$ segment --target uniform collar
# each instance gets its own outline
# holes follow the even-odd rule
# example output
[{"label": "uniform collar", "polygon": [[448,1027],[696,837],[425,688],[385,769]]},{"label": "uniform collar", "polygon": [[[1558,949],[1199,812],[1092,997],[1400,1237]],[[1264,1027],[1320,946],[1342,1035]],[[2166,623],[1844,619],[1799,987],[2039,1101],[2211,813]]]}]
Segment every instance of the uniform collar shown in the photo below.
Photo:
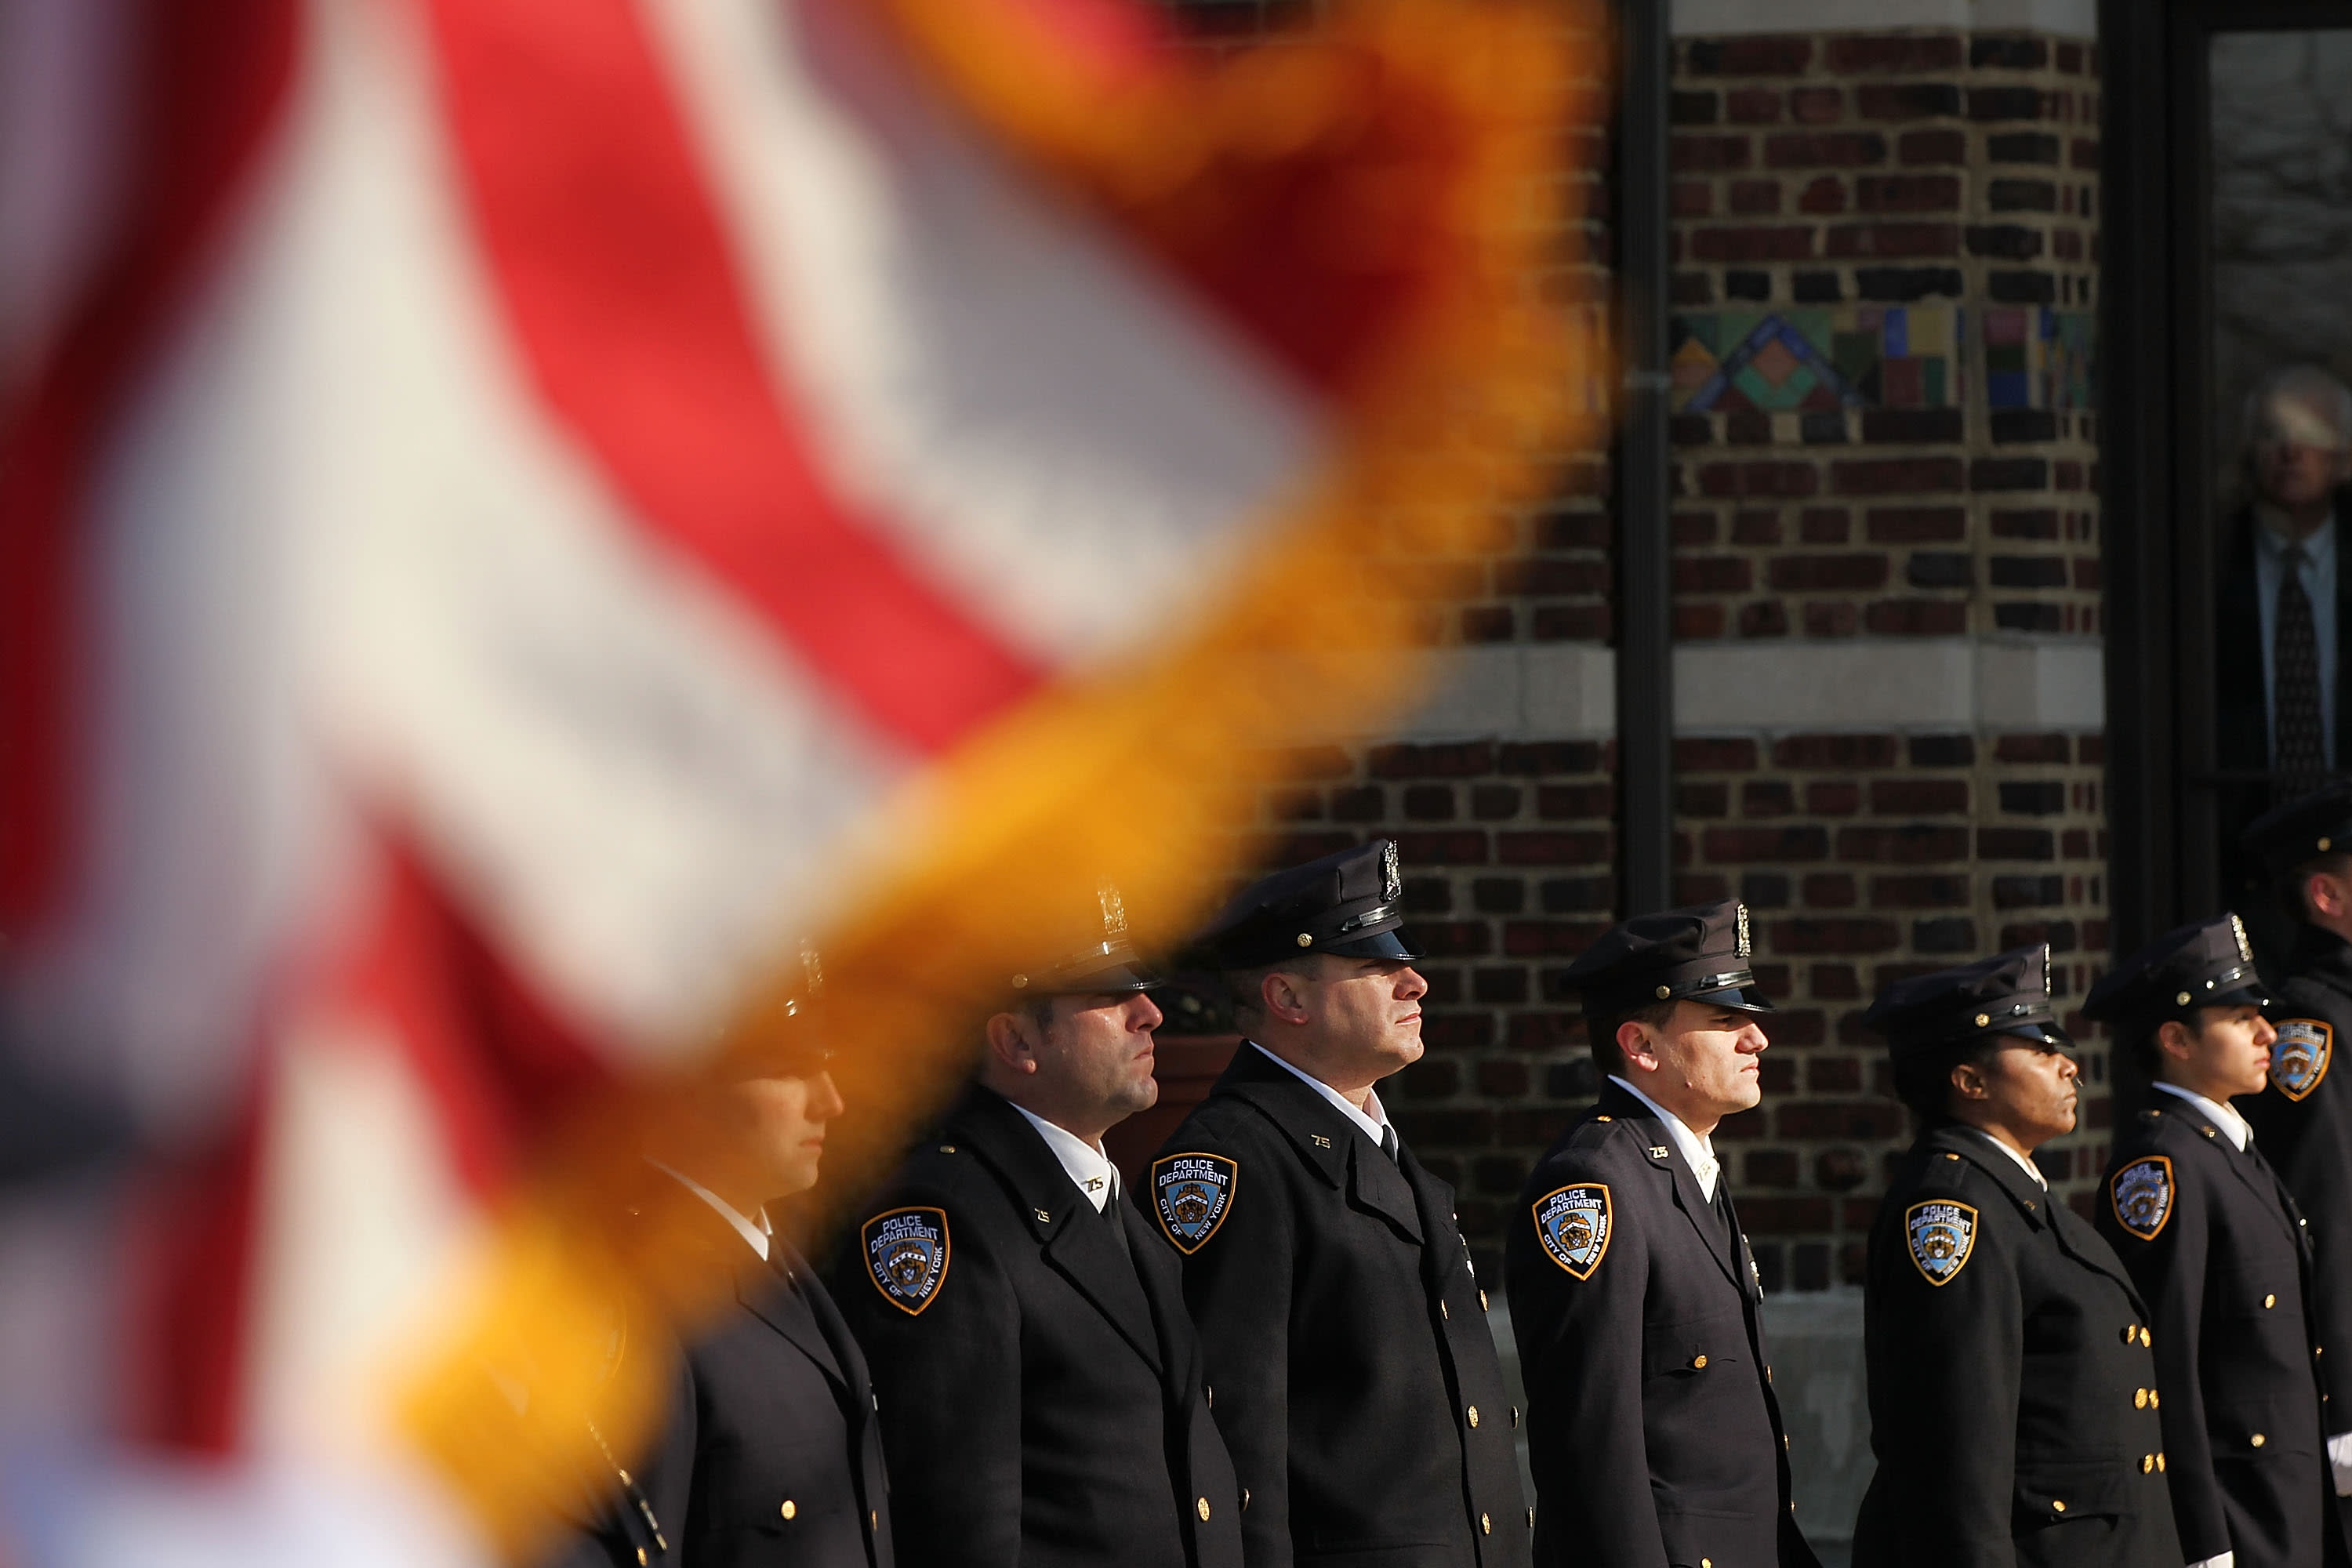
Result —
[{"label": "uniform collar", "polygon": [[1066,1129],[1042,1118],[1016,1103],[1012,1107],[1036,1131],[1081,1193],[1099,1214],[1119,1193],[1118,1173],[1099,1144],[1090,1146]]},{"label": "uniform collar", "polygon": [[1963,1129],[2007,1157],[2024,1172],[2044,1192],[2048,1192],[2048,1181],[2029,1158],[1998,1138],[1980,1129],[1962,1123]]},{"label": "uniform collar", "polygon": [[1657,1118],[1682,1155],[1707,1202],[1713,1203],[1721,1164],[1712,1152],[1711,1137],[1695,1132],[1676,1115],[1662,1106],[1624,1078],[1612,1073],[1608,1079],[1635,1098]]},{"label": "uniform collar", "polygon": [[2252,1138],[2252,1131],[2250,1125],[2233,1108],[2168,1082],[2158,1081],[2153,1087],[2157,1089],[2179,1097],[2207,1117],[2242,1152],[2249,1147]]},{"label": "uniform collar", "polygon": [[1385,1147],[1383,1133],[1390,1124],[1376,1091],[1368,1092],[1366,1109],[1359,1109],[1334,1089],[1253,1040],[1249,1044],[1278,1067],[1315,1090],[1376,1144]]},{"label": "uniform collar", "polygon": [[701,1199],[721,1216],[763,1262],[769,1259],[772,1227],[763,1206],[751,1216],[746,1216],[711,1191],[671,1166],[656,1160],[647,1162],[672,1177]]}]

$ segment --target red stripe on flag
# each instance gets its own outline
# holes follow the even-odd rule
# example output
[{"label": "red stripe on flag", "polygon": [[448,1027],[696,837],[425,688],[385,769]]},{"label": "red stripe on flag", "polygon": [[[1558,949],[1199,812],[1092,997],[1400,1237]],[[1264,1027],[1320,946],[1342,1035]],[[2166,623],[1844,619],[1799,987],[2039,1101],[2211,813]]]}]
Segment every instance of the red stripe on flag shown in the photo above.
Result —
[{"label": "red stripe on flag", "polygon": [[1042,674],[911,571],[871,521],[853,515],[820,479],[793,411],[763,363],[728,241],[665,80],[630,0],[428,0],[462,177],[509,323],[545,400],[585,442],[648,526],[702,563],[766,616],[792,648],[880,730],[924,752],[939,751],[1037,686]]},{"label": "red stripe on flag", "polygon": [[298,0],[218,0],[198,6],[170,0],[125,0],[121,16],[134,56],[119,96],[128,132],[119,219],[55,348],[21,404],[0,412],[0,932],[19,933],[55,902],[74,852],[73,801],[79,792],[77,658],[80,515],[107,424],[178,316],[288,94],[299,36]]}]

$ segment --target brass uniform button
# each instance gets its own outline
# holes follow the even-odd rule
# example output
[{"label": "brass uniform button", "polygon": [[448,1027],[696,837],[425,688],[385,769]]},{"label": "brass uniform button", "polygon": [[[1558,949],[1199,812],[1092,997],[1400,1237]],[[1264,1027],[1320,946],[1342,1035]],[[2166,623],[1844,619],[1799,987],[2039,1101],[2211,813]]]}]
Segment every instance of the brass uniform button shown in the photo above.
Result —
[{"label": "brass uniform button", "polygon": [[1489,1514],[1481,1512],[1480,1519],[1482,1533],[1492,1534],[1491,1518]]},{"label": "brass uniform button", "polygon": [[2252,1446],[2258,1448],[2264,1446],[2266,1439],[2263,1434],[2258,1432],[2252,1435],[2250,1441]]},{"label": "brass uniform button", "polygon": [[1482,1288],[1478,1292],[1482,1311],[1486,1313],[1489,1310],[1487,1294]]},{"label": "brass uniform button", "polygon": [[1443,1320],[1450,1321],[1450,1310],[1446,1303],[1441,1300],[1441,1316]]},{"label": "brass uniform button", "polygon": [[2141,1467],[2143,1474],[2152,1473],[2154,1467],[2154,1458],[2152,1454],[2148,1455],[2144,1455]]},{"label": "brass uniform button", "polygon": [[1469,1426],[1475,1428],[1478,1426],[1480,1420],[1479,1413],[1476,1406],[1471,1405],[1466,1408],[1466,1419]]},{"label": "brass uniform button", "polygon": [[1712,1568],[1711,1558],[1702,1557],[1701,1562],[1700,1568]]},{"label": "brass uniform button", "polygon": [[1691,1363],[1693,1370],[1703,1370],[1708,1365],[1708,1357],[1703,1353],[1694,1356]]},{"label": "brass uniform button", "polygon": [[2144,1409],[2148,1405],[2148,1391],[2142,1388],[2136,1390],[2134,1403],[2136,1408]]},{"label": "brass uniform button", "polygon": [[1608,1115],[1604,1114],[1597,1117],[1596,1121],[1600,1122],[1606,1123],[1612,1121],[1613,1118]]},{"label": "brass uniform button", "polygon": [[2122,1332],[2122,1342],[2127,1345],[2136,1342],[2137,1333],[2137,1325],[2126,1324]]},{"label": "brass uniform button", "polygon": [[2061,1513],[2065,1512],[2066,1505],[2062,1500],[2053,1500],[2051,1506],[2053,1511]]},{"label": "brass uniform button", "polygon": [[1212,1513],[1211,1504],[1205,1497],[1201,1497],[1196,1501],[1196,1511],[1200,1521],[1206,1521],[1210,1520]]},{"label": "brass uniform button", "polygon": [[869,1531],[878,1531],[878,1510],[869,1510]]},{"label": "brass uniform button", "polygon": [[950,1143],[939,1145],[939,1152],[951,1154],[957,1152],[957,1146]]},{"label": "brass uniform button", "polygon": [[649,1558],[646,1549],[641,1546],[635,1549],[636,1559],[641,1568],[648,1568]]},{"label": "brass uniform button", "polygon": [[2152,1334],[2148,1328],[2142,1326],[2137,1332],[2138,1342],[2145,1348],[2152,1345]]},{"label": "brass uniform button", "polygon": [[2266,1294],[2263,1300],[2263,1307],[2267,1310],[2274,1308],[2276,1300],[2275,1294]]},{"label": "brass uniform button", "polygon": [[2163,1473],[2166,1469],[2166,1457],[2160,1450],[2156,1456],[2156,1468],[2158,1473]]},{"label": "brass uniform button", "polygon": [[796,1518],[797,1510],[796,1503],[792,1500],[787,1499],[782,1503],[780,1510],[781,1517],[786,1521],[791,1521]]},{"label": "brass uniform button", "polygon": [[2148,1406],[2151,1409],[2158,1408],[2160,1405],[2160,1394],[2158,1390],[2152,1389],[2149,1391]]}]

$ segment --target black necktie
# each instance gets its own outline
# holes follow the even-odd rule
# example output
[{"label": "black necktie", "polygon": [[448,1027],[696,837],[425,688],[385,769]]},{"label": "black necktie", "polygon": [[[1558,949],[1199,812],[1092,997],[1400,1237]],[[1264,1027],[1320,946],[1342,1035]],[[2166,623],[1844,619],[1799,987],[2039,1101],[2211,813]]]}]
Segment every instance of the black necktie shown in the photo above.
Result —
[{"label": "black necktie", "polygon": [[2301,544],[2288,544],[2282,553],[2282,575],[2273,617],[2274,770],[2280,776],[2275,786],[2281,799],[2296,798],[2316,787],[2326,768],[2316,634],[2311,603],[2299,575],[2307,557]]},{"label": "black necktie", "polygon": [[1381,1130],[1381,1145],[1385,1154],[1393,1162],[1401,1163],[1400,1144],[1392,1126],[1384,1123]]}]

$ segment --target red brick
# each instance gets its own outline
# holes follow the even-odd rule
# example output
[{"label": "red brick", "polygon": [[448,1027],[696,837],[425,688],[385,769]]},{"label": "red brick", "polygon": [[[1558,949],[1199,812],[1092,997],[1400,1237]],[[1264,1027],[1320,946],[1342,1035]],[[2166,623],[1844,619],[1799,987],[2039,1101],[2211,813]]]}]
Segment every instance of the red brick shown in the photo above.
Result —
[{"label": "red brick", "polygon": [[2055,55],[2058,68],[2067,74],[2081,74],[2084,68],[2084,50],[2081,44],[2073,42],[2061,42],[2057,45]]},{"label": "red brick", "polygon": [[1996,760],[2004,763],[2066,763],[2073,761],[2072,743],[2064,733],[2021,734],[2003,735],[1996,739],[1994,752]]},{"label": "red brick", "polygon": [[1778,89],[1750,87],[1732,89],[1724,96],[1726,120],[1732,124],[1756,124],[1777,123],[1781,116],[1781,96]]},{"label": "red brick", "polygon": [[1774,1013],[1764,1024],[1770,1042],[1773,1046],[1805,1047],[1822,1044],[1826,1038],[1826,1017],[1821,1010],[1808,1008],[1790,1008]]},{"label": "red brick", "polygon": [[1712,827],[1703,834],[1703,850],[1707,860],[1717,864],[1769,861],[1799,861],[1824,859],[1828,851],[1827,829],[1808,825],[1782,827]]},{"label": "red brick", "polygon": [[1849,601],[1809,602],[1802,606],[1801,618],[1804,635],[1811,638],[1853,637],[1859,630],[1860,619],[1856,606]]},{"label": "red brick", "polygon": [[[1812,1058],[1807,1063],[1806,1086],[1808,1092],[1853,1094],[1863,1090],[1862,1063],[1853,1057],[1821,1056]],[[1850,1150],[1825,1151],[1817,1163],[1817,1184],[1838,1191],[1858,1186],[1864,1174],[1859,1156]]]},{"label": "red brick", "polygon": [[1814,229],[1809,226],[1760,226],[1743,227],[1701,227],[1691,235],[1692,254],[1698,260],[1720,263],[1810,259],[1813,255]]},{"label": "red brick", "polygon": [[1771,216],[1780,212],[1781,192],[1779,181],[1771,179],[1743,179],[1731,182],[1728,190],[1728,212],[1735,216]]},{"label": "red brick", "polygon": [[2075,557],[2073,563],[2074,574],[2074,587],[2081,591],[2097,591],[2102,587],[2103,573],[2101,561],[2096,557]]},{"label": "red brick", "polygon": [[1678,907],[1720,902],[1731,897],[1727,879],[1719,874],[1682,872],[1675,875],[1672,879],[1671,894],[1674,904]]},{"label": "red brick", "polygon": [[1874,815],[1903,816],[1964,814],[1969,810],[1969,784],[1962,780],[1913,779],[1884,779],[1872,782],[1870,808]]},{"label": "red brick", "polygon": [[1891,951],[1900,943],[1900,929],[1891,921],[1857,917],[1793,918],[1773,921],[1770,929],[1772,950],[1781,954],[1861,953]]},{"label": "red brick", "polygon": [[1527,958],[1553,956],[1572,957],[1583,952],[1606,927],[1586,922],[1546,921],[1512,921],[1504,922],[1502,950],[1506,956]]},{"label": "red brick", "polygon": [[1968,160],[1968,142],[1966,133],[1957,129],[1938,128],[1906,132],[1897,139],[1897,158],[1905,166],[1963,165]]},{"label": "red brick", "polygon": [[1713,191],[1708,182],[1693,180],[1677,180],[1672,183],[1670,193],[1672,216],[1679,219],[1706,216],[1713,211]]},{"label": "red brick", "polygon": [[1498,832],[1495,835],[1498,863],[1506,865],[1586,865],[1605,862],[1609,853],[1609,836],[1606,832],[1558,830]]},{"label": "red brick", "polygon": [[1779,1237],[1816,1234],[1831,1229],[1832,1218],[1831,1199],[1818,1196],[1784,1198],[1758,1196],[1740,1204],[1740,1217],[1745,1229],[1756,1235]]},{"label": "red brick", "polygon": [[1805,795],[1805,808],[1809,814],[1819,816],[1850,816],[1859,809],[1861,799],[1860,785],[1849,781],[1825,781],[1808,784]]},{"label": "red brick", "polygon": [[1783,737],[1773,743],[1772,759],[1774,767],[1793,770],[1847,771],[1895,766],[1901,750],[1896,736],[1880,734],[1802,734]]},{"label": "red brick", "polygon": [[1875,543],[1906,543],[1962,540],[1967,531],[1967,511],[1960,507],[1920,507],[1916,508],[1873,508],[1865,513],[1865,527],[1868,539]]},{"label": "red brick", "polygon": [[1783,637],[1788,634],[1788,620],[1784,605],[1779,600],[1759,600],[1741,606],[1738,612],[1737,624],[1739,636],[1745,638],[1759,638]]},{"label": "red brick", "polygon": [[1401,859],[1409,865],[1455,865],[1486,864],[1488,858],[1486,833],[1475,830],[1433,831],[1401,831],[1394,836]]},{"label": "red brick", "polygon": [[2043,829],[2004,827],[1981,827],[1977,830],[1977,854],[1982,859],[2051,859],[2054,858],[2055,844],[2053,833]]},{"label": "red brick", "polygon": [[1703,174],[1729,172],[1749,168],[1752,156],[1752,139],[1747,134],[1718,135],[1676,135],[1671,141],[1670,165],[1677,173]]},{"label": "red brick", "polygon": [[1537,809],[1538,816],[1546,821],[1606,818],[1613,809],[1614,793],[1612,784],[1603,783],[1586,784],[1543,784],[1538,788]]},{"label": "red brick", "polygon": [[1801,899],[1808,907],[1822,909],[1842,909],[1853,907],[1858,898],[1854,879],[1847,873],[1817,873],[1804,877],[1801,885]]},{"label": "red brick", "polygon": [[1811,544],[1843,543],[1849,539],[1851,526],[1851,513],[1844,508],[1806,508],[1800,515],[1801,542]]},{"label": "red brick", "polygon": [[1959,209],[1961,192],[1958,177],[1947,174],[1907,174],[1900,175],[1861,175],[1855,182],[1857,209],[1865,213],[1908,213],[1956,211]]},{"label": "red brick", "polygon": [[1458,778],[1489,774],[1496,771],[1494,745],[1489,742],[1475,742],[1415,745],[1396,744],[1374,748],[1370,754],[1368,771],[1374,778]]},{"label": "red brick", "polygon": [[1800,195],[1797,205],[1801,213],[1818,216],[1832,216],[1844,212],[1847,205],[1846,189],[1843,181],[1834,175],[1820,175],[1809,182]]},{"label": "red brick", "polygon": [[1730,772],[1751,771],[1757,767],[1759,759],[1756,742],[1742,738],[1680,738],[1675,742],[1675,766],[1677,772]]},{"label": "red brick", "polygon": [[1747,593],[1752,586],[1752,563],[1747,556],[1718,556],[1678,557],[1674,563],[1674,586],[1677,593]]},{"label": "red brick", "polygon": [[1809,987],[1813,997],[1825,1000],[1857,1000],[1861,994],[1858,975],[1852,966],[1840,964],[1814,964],[1809,970]]},{"label": "red brick", "polygon": [[1811,463],[1755,459],[1738,462],[1723,462],[1703,465],[1697,472],[1699,492],[1711,497],[1803,498],[1817,492],[1820,474]]},{"label": "red brick", "polygon": [[1726,608],[1718,604],[1685,605],[1677,603],[1672,610],[1672,636],[1678,640],[1715,640],[1724,636],[1728,622]]},{"label": "red brick", "polygon": [[1570,641],[1605,643],[1611,637],[1612,623],[1608,606],[1549,605],[1537,608],[1532,618],[1532,635],[1537,641]]},{"label": "red brick", "polygon": [[[1899,1139],[1905,1132],[1907,1112],[1898,1104],[1886,1099],[1848,1101],[1802,1101],[1779,1106],[1775,1118],[1777,1132],[1782,1139],[1824,1141],[1876,1141]],[[1812,1227],[1825,1231],[1827,1225]],[[1742,1205],[1743,1218],[1748,1205]]]},{"label": "red brick", "polygon": [[1759,35],[1730,38],[1696,40],[1689,44],[1685,64],[1690,75],[1795,75],[1802,72],[1811,60],[1813,41],[1801,35]]},{"label": "red brick", "polygon": [[1792,786],[1783,780],[1747,781],[1742,787],[1742,815],[1750,818],[1790,815],[1795,810]]},{"label": "red brick", "polygon": [[1861,118],[1880,121],[1907,121],[1960,114],[1961,98],[1959,88],[1947,83],[1912,82],[1886,84],[1866,84],[1856,89],[1856,111]]},{"label": "red brick", "polygon": [[1790,118],[1799,123],[1812,124],[1833,123],[1842,117],[1843,110],[1843,93],[1840,89],[1826,87],[1791,89],[1788,96]]},{"label": "red brick", "polygon": [[2069,159],[2072,168],[2084,171],[2096,171],[2101,165],[2100,143],[2095,138],[2074,138],[2069,144]]},{"label": "red brick", "polygon": [[1851,75],[1873,72],[1901,73],[1928,72],[1958,69],[1964,59],[1961,43],[1958,37],[1885,34],[1836,36],[1826,42],[1824,62],[1833,73]]},{"label": "red brick", "polygon": [[1768,563],[1767,581],[1773,589],[1790,592],[1874,589],[1885,584],[1889,567],[1885,554],[1873,553],[1814,554],[1789,554],[1773,557]]},{"label": "red brick", "polygon": [[[1764,163],[1767,167],[1780,169],[1810,168],[1858,168],[1884,163],[1887,149],[1884,135],[1864,132],[1776,132],[1764,138]],[[1747,167],[1743,144],[1743,161],[1737,167]]]},{"label": "red brick", "polygon": [[1780,542],[1781,529],[1779,512],[1768,510],[1742,510],[1735,515],[1732,530],[1732,543],[1748,545],[1774,544]]},{"label": "red brick", "polygon": [[1884,223],[1864,226],[1839,226],[1829,229],[1826,254],[1830,258],[1900,258],[1927,257],[1956,257],[1960,253],[1961,229],[1958,224],[1912,223]]},{"label": "red brick", "polygon": [[1834,462],[1831,468],[1831,490],[1844,495],[1887,495],[1907,493],[1958,492],[1962,488],[1965,471],[1959,459],[1948,458],[1910,458]]},{"label": "red brick", "polygon": [[1967,828],[1909,823],[1900,826],[1852,826],[1839,829],[1836,841],[1837,857],[1842,860],[1869,863],[1916,865],[1964,861],[1969,858],[1969,836]]},{"label": "red brick", "polygon": [[1871,634],[1884,636],[1953,636],[1965,634],[1968,627],[1968,605],[1965,600],[1899,599],[1873,604],[1864,610],[1864,623]]},{"label": "red brick", "polygon": [[1869,887],[1873,908],[1899,910],[1966,907],[1970,901],[1970,879],[1966,873],[1915,873],[1900,875],[1873,877]]},{"label": "red brick", "polygon": [[1538,556],[1503,563],[1497,570],[1497,591],[1507,594],[1544,596],[1598,595],[1608,592],[1612,579],[1607,564],[1601,561]]}]

